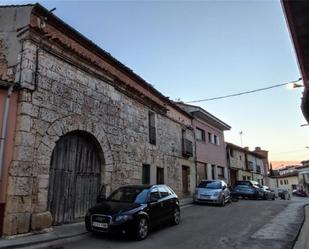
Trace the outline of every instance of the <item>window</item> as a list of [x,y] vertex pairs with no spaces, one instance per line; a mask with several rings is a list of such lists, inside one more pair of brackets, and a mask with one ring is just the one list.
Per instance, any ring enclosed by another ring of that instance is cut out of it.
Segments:
[[224,168],[219,166],[217,167],[218,177],[220,179],[224,179]]
[[152,189],[151,190],[150,197],[150,201],[153,202],[158,201],[160,198],[160,194],[157,187],[156,187]]
[[208,142],[211,143],[212,143],[212,134],[208,132]]
[[150,184],[150,165],[146,164],[143,164],[142,169],[142,184]]
[[232,149],[230,149],[230,153],[231,157],[234,157],[234,150]]
[[281,179],[280,181],[280,185],[283,185],[283,181]]
[[169,191],[163,186],[159,186],[158,188],[162,198],[166,197],[170,195]]
[[293,190],[297,189],[297,185],[293,184],[291,185]]
[[205,131],[199,128],[196,128],[196,140],[203,141],[205,141]]
[[155,114],[153,112],[149,112],[148,114],[149,122],[149,143],[155,145],[156,145],[156,135],[155,118]]
[[240,154],[239,156],[239,160],[242,160],[242,156]]
[[157,167],[157,184],[164,184],[164,168]]
[[246,180],[246,176],[242,176],[243,180]]
[[214,135],[214,139],[213,143],[216,145],[220,145],[219,138],[218,136]]

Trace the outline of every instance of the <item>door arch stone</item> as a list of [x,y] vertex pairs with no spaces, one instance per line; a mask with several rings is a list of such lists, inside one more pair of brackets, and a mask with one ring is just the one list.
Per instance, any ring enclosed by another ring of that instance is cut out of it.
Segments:
[[103,152],[99,143],[94,136],[87,132],[83,131],[74,131],[66,134],[57,141],[52,153],[49,174],[48,209],[51,213],[53,217],[53,225],[75,222],[83,218],[89,208],[95,204],[98,193],[103,183],[101,181],[102,170],[104,162]]

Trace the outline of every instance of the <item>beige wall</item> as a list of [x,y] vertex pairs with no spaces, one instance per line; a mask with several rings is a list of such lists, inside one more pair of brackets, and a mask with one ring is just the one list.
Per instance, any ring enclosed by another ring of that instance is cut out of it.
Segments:
[[[278,186],[280,188],[284,188],[289,190],[289,192],[292,192],[292,185],[298,185],[299,183],[299,181],[298,176],[292,176],[288,177],[283,177],[277,178]],[[285,181],[289,181],[287,183],[283,182]]]

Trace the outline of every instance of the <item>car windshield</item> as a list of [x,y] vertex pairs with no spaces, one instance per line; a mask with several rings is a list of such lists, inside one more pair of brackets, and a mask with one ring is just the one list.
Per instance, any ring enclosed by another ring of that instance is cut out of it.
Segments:
[[122,187],[113,192],[108,198],[107,200],[112,201],[120,202],[137,203],[141,204],[146,202],[148,194],[148,189],[139,188],[127,187]]
[[221,182],[215,181],[205,181],[201,182],[198,186],[198,188],[202,188],[215,189],[221,189],[222,187]]

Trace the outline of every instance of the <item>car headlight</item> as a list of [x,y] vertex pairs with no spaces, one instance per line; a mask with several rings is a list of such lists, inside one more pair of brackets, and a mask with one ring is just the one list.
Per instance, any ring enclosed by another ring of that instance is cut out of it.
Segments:
[[220,194],[220,192],[216,192],[212,195],[215,196],[219,196]]
[[122,215],[119,215],[115,217],[115,222],[120,222],[123,221],[121,222],[129,220],[131,217],[130,215],[124,215],[126,214]]

